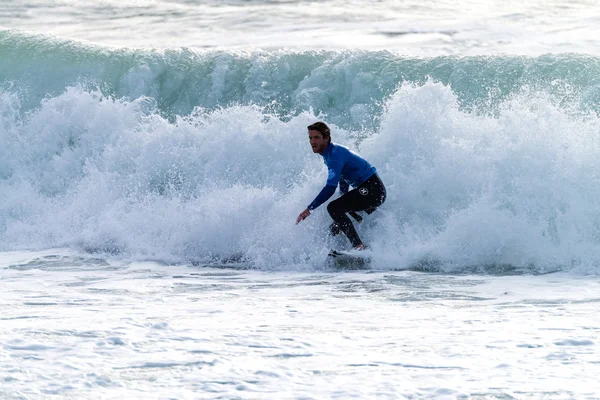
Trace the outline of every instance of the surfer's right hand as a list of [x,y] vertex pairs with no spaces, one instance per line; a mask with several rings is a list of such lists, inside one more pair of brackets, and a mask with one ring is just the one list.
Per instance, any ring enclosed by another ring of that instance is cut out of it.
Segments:
[[308,217],[310,215],[310,211],[307,207],[302,213],[301,212],[297,219],[296,224],[297,224]]

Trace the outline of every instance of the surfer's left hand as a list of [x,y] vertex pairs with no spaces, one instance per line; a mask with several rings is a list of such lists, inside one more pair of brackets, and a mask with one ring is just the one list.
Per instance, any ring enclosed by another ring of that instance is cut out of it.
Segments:
[[297,224],[308,217],[310,214],[311,213],[309,209],[307,208],[301,213],[300,214],[297,219],[296,224]]

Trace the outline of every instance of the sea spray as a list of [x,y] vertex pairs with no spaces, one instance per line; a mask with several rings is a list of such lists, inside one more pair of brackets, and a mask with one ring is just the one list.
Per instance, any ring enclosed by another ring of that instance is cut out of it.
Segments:
[[[160,115],[154,102],[144,96],[132,101],[110,98],[76,86],[55,97],[44,100],[38,109],[21,113],[17,97],[3,93],[3,131],[1,239],[3,250],[71,246],[93,251],[125,253],[133,257],[162,259],[168,261],[242,259],[251,267],[272,268],[294,265],[317,265],[328,247],[345,243],[326,234],[329,218],[324,208],[316,210],[308,220],[295,227],[295,217],[322,187],[326,171],[319,156],[312,154],[307,143],[306,126],[318,117],[306,112],[282,121],[256,106],[237,106],[211,111],[199,109],[172,122]],[[450,86],[432,81],[401,86],[385,104],[379,130],[358,134],[333,125],[334,140],[357,150],[376,166],[390,193],[384,206],[359,227],[366,242],[384,256],[382,267],[411,268],[426,263],[440,269],[505,264],[521,267],[564,268],[576,263],[596,265],[599,232],[596,199],[600,193],[597,171],[597,117],[593,114],[576,116],[547,100],[541,92],[537,98],[517,95],[501,104],[498,115],[482,115],[461,108],[460,101]]]
[[326,173],[321,157],[310,152],[305,126],[321,118],[331,124],[335,141],[355,149],[376,166],[389,191],[386,204],[357,227],[364,239],[376,252],[375,265],[384,268],[431,268],[455,271],[502,266],[538,271],[597,265],[600,242],[597,200],[600,194],[598,175],[597,58],[583,55],[410,59],[383,52],[271,52],[241,53],[112,49],[2,31],[0,37],[2,58],[0,102],[0,246],[1,250],[65,247],[174,262],[220,262],[233,259],[255,268],[291,268],[320,266],[328,248],[348,245],[343,237],[329,238],[326,229],[330,221],[324,206],[297,227],[293,221],[322,187]]

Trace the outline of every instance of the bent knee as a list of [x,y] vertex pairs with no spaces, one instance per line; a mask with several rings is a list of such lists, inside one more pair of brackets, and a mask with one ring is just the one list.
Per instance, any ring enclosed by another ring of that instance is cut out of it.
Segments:
[[336,202],[337,201],[331,201],[327,206],[327,210],[330,215],[333,215],[337,213],[338,209]]

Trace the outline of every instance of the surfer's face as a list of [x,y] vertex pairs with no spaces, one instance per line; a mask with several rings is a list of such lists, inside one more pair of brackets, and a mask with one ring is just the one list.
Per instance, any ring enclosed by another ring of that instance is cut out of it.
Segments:
[[309,138],[311,147],[314,153],[322,154],[325,150],[328,144],[329,144],[329,140],[325,139],[322,134],[318,131],[314,130],[308,130]]

